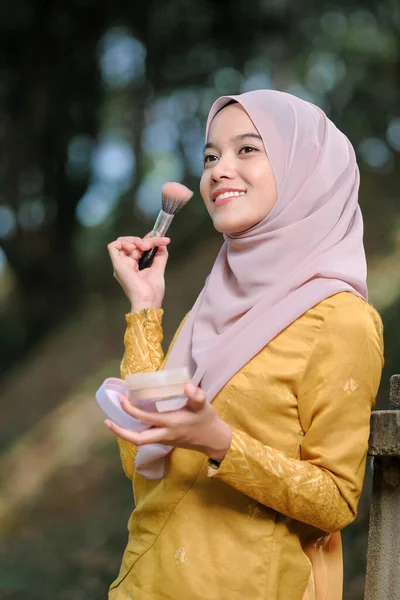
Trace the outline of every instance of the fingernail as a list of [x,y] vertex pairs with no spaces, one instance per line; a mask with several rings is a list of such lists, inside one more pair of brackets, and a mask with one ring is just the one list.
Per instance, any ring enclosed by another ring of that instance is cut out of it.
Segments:
[[108,420],[105,420],[104,423],[109,429],[112,429],[112,421]]

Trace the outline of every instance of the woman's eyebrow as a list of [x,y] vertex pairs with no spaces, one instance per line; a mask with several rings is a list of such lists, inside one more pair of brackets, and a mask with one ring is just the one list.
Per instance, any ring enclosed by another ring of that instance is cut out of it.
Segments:
[[242,140],[249,137],[250,138],[256,139],[260,141],[262,141],[262,139],[260,135],[255,133],[243,133],[245,134],[240,134],[235,136],[231,138],[231,141],[235,141]]
[[[244,134],[239,134],[231,138],[230,141],[233,142],[245,139],[246,138],[251,138],[256,139],[260,141],[262,141],[262,139],[260,135],[255,133],[242,133]],[[207,149],[216,146],[211,142],[207,142],[204,147],[204,151]]]

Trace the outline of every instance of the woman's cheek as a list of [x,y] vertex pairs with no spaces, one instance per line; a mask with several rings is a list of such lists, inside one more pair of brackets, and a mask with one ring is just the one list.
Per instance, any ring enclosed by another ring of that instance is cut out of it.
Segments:
[[209,178],[206,171],[203,171],[203,173],[200,179],[200,191],[203,198],[204,200],[204,195],[206,186],[208,185],[208,181],[207,181]]
[[200,183],[200,192],[208,212],[210,213],[211,207],[209,201],[210,195],[210,191],[209,186],[210,186],[208,173],[204,172],[201,178]]

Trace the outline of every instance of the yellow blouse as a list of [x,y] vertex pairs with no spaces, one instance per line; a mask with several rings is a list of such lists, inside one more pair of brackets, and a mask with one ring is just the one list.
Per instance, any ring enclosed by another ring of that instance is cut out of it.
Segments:
[[[374,307],[350,293],[340,293],[321,302],[284,330],[238,372],[221,390],[212,403],[216,411],[233,429],[231,447],[219,468],[209,467],[206,455],[177,447],[169,454],[166,476],[161,480],[148,480],[134,471],[135,446],[119,439],[122,463],[127,476],[132,479],[136,507],[128,523],[129,536],[119,575],[110,588],[109,600],[339,600],[342,596],[342,561],[339,531],[355,518],[365,470],[370,417],[379,385],[383,363],[382,322]],[[162,310],[149,309],[126,316],[125,352],[121,366],[121,375],[162,368],[164,363],[162,348]]]

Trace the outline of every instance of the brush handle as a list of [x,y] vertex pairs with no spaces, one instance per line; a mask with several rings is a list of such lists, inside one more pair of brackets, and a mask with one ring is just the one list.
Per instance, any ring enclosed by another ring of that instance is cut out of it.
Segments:
[[[175,216],[161,210],[159,213],[152,231],[151,236],[154,237],[163,237],[166,233],[174,217]],[[158,248],[154,247],[147,251],[143,252],[138,264],[139,270],[151,267],[156,253]]]
[[152,264],[155,256],[158,249],[158,247],[153,247],[153,248],[144,252],[139,260],[138,265],[139,270],[143,270],[143,269],[151,267]]

